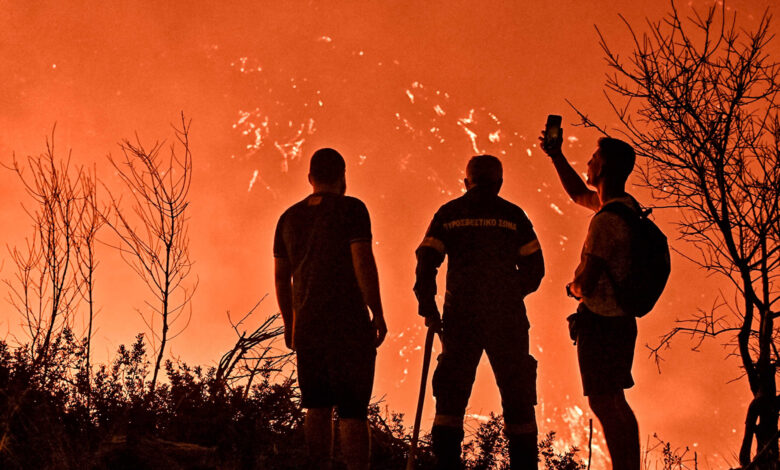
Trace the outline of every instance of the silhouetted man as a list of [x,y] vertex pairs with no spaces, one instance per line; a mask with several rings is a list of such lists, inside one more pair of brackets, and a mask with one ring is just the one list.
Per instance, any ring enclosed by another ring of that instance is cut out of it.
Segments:
[[[641,209],[636,200],[625,191],[625,184],[634,166],[635,152],[629,144],[614,138],[601,138],[587,165],[587,186],[566,159],[561,151],[562,137],[545,146],[544,137],[540,138],[544,150],[550,156],[564,188],[573,201],[596,212],[590,224],[574,279],[567,287],[569,294],[581,301],[574,317],[578,357],[584,392],[588,398],[591,409],[601,422],[613,465],[615,470],[640,470],[640,446],[637,420],[625,397],[624,390],[634,385],[631,371],[637,334],[636,319],[633,313],[624,311],[618,303],[615,288],[620,285],[628,275],[631,261],[631,235],[630,228],[624,218],[611,211],[600,211],[606,204],[615,202],[623,204],[638,214]],[[588,184],[596,189],[590,190]]]
[[311,159],[309,179],[314,193],[288,209],[278,221],[274,243],[276,293],[284,324],[286,346],[296,351],[302,406],[307,409],[304,426],[307,444],[313,468],[329,468],[332,408],[336,407],[340,420],[342,452],[350,470],[369,469],[369,449],[367,421],[367,411],[372,391],[377,347],[382,343],[387,332],[380,297],[376,264],[372,253],[370,220],[366,207],[360,200],[345,195],[345,161],[334,149],[324,148],[315,152]]
[[[540,244],[526,215],[519,207],[497,196],[503,182],[501,162],[495,156],[481,155],[472,158],[467,165],[466,194],[442,206],[434,217],[418,250],[415,291],[419,304],[419,311],[430,328],[440,328],[443,346],[433,378],[433,392],[436,399],[436,414],[432,430],[432,442],[438,469],[461,469],[461,443],[464,437],[463,422],[477,367],[483,350],[487,353],[501,394],[512,469],[537,469],[537,428],[534,409],[536,402],[536,361],[529,353],[529,326],[523,301],[524,297],[537,289],[545,272]],[[441,320],[435,300],[437,271],[445,256],[449,256],[443,318]]]

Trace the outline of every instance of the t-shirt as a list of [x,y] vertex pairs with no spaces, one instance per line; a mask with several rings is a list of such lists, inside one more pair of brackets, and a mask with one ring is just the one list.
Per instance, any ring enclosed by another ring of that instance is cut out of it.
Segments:
[[[520,302],[526,293],[524,273],[517,270],[518,257],[533,254],[541,249],[530,221],[522,209],[491,192],[473,188],[464,195],[444,205],[436,212],[419,249],[432,248],[440,253],[439,264],[448,256],[447,281],[447,301],[475,307],[483,304],[493,309],[501,299]],[[415,289],[419,294],[435,289],[435,279],[424,279],[419,277]],[[433,286],[422,285],[432,282]]]
[[[621,284],[629,274],[631,259],[631,238],[630,227],[620,215],[606,211],[595,214],[591,220],[585,242],[582,251],[581,262],[576,271],[575,276],[579,274],[584,267],[585,255],[596,256],[605,262],[609,273],[602,272],[594,289],[589,295],[583,296],[582,301],[588,309],[597,314],[610,317],[623,316],[628,314],[618,305],[613,283]],[[637,212],[639,208],[634,198],[628,195],[623,197],[611,199],[603,203],[602,207],[608,203],[617,202],[624,204]],[[614,279],[610,280],[609,275]]]
[[370,317],[354,272],[350,245],[355,242],[370,242],[372,238],[369,215],[365,205],[356,198],[329,193],[316,193],[291,207],[280,217],[276,230],[273,249],[275,258],[288,258],[291,267],[293,279],[293,305],[294,313],[293,336],[297,348],[327,347],[345,343],[372,342]]

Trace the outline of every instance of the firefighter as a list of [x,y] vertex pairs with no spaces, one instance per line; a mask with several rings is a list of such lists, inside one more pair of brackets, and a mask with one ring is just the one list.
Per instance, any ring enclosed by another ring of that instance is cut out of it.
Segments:
[[[534,409],[536,402],[536,361],[529,353],[529,326],[523,298],[537,289],[544,274],[542,250],[531,223],[522,209],[498,196],[503,180],[502,166],[499,159],[488,154],[472,157],[467,166],[464,195],[445,204],[436,212],[421,244],[416,251],[417,261],[415,291],[419,305],[419,312],[428,327],[441,330],[442,349],[433,378],[433,392],[436,399],[436,414],[432,430],[433,449],[439,469],[461,469],[461,444],[464,436],[463,420],[480,358],[484,349],[489,358],[501,395],[512,469],[537,469],[537,428]],[[435,299],[437,272],[445,257],[449,256],[443,314],[441,319]]]

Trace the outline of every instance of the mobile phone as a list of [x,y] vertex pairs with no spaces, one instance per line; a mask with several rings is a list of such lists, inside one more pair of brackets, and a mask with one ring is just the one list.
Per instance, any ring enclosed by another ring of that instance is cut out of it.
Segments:
[[559,115],[555,115],[551,114],[548,115],[545,127],[545,145],[547,146],[555,141],[560,138],[561,134],[561,127],[562,117]]

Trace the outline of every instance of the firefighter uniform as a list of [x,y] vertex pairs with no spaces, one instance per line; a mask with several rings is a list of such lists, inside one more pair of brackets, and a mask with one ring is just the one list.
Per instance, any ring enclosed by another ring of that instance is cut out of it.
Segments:
[[464,195],[442,206],[436,213],[416,254],[418,262],[414,290],[421,304],[434,302],[436,291],[436,274],[445,257],[448,256],[447,280],[441,337],[443,346],[433,378],[433,392],[436,399],[436,414],[433,430],[434,448],[442,468],[458,468],[463,434],[463,420],[480,358],[484,349],[487,354],[501,394],[506,433],[510,441],[510,456],[514,462],[514,468],[529,468],[531,456],[521,463],[519,447],[525,448],[525,454],[533,453],[533,468],[536,468],[536,441],[537,429],[534,411],[536,400],[536,361],[529,353],[529,325],[523,301],[524,297],[538,288],[544,273],[541,247],[530,222],[523,210],[490,191],[477,186],[472,188]]

